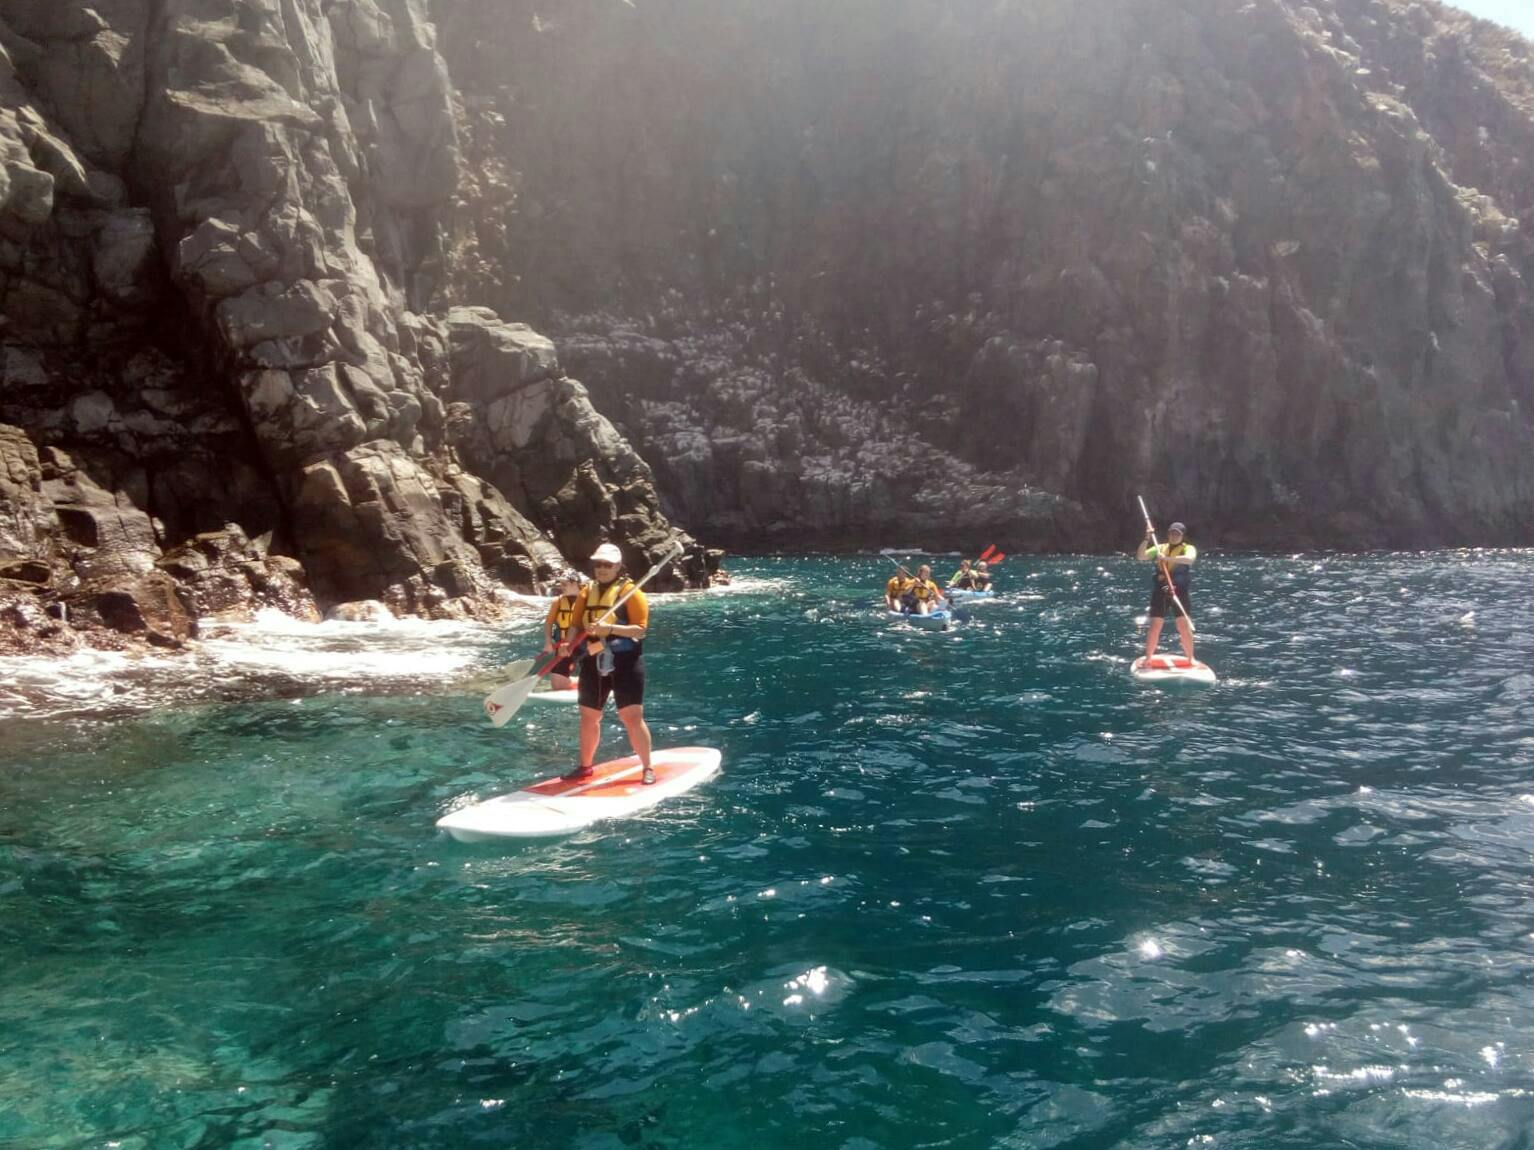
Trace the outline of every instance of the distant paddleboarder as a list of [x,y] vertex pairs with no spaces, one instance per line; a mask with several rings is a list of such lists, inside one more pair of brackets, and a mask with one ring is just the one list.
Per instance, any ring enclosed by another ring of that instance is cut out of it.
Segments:
[[[579,594],[572,613],[577,628],[586,632],[578,680],[580,711],[580,765],[562,777],[572,781],[591,777],[600,735],[602,711],[610,695],[615,697],[618,716],[643,767],[642,781],[646,786],[656,782],[651,763],[652,739],[643,714],[644,684],[643,641],[647,633],[648,605],[644,593],[622,574],[622,554],[614,544],[604,543],[591,555],[594,579]],[[627,601],[613,613],[612,608],[627,596]],[[560,649],[568,651],[570,639],[565,639]],[[602,620],[611,611],[614,618]]]
[[[1146,534],[1137,552],[1137,559],[1157,563],[1149,612],[1150,620],[1145,653],[1147,660],[1155,656],[1165,616],[1170,613],[1175,615],[1179,635],[1184,653],[1191,662],[1194,658],[1194,643],[1192,630],[1186,612],[1191,611],[1190,591],[1191,567],[1196,558],[1196,548],[1186,541],[1186,526],[1177,521],[1167,529],[1167,543],[1156,544],[1153,531],[1148,522]],[[1178,609],[1167,586],[1169,579],[1182,608]]]

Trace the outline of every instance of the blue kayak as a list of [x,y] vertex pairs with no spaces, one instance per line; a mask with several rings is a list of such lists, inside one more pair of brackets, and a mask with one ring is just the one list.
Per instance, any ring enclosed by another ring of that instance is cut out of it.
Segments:
[[915,627],[931,630],[947,630],[950,622],[950,614],[944,610],[938,610],[925,615],[900,612],[887,612],[887,618],[891,623],[905,622]]
[[987,600],[996,597],[993,589],[980,590],[964,589],[947,589],[944,596],[951,602],[970,602]]

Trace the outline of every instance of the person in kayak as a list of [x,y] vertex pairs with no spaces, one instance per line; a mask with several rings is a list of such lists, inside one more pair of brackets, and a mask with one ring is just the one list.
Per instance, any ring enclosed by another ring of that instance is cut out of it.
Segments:
[[899,612],[903,610],[903,603],[910,588],[915,581],[907,568],[903,566],[899,566],[895,575],[886,584],[886,599],[887,607],[890,612]]
[[978,591],[988,591],[991,587],[991,578],[986,561],[980,560],[976,565],[971,577],[971,589]]
[[975,576],[970,559],[962,559],[960,568],[949,581],[948,586],[951,589],[969,590],[974,589],[974,580]]
[[[614,544],[604,542],[592,555],[594,579],[580,591],[571,614],[578,630],[586,631],[579,671],[580,737],[580,765],[562,777],[570,781],[590,777],[600,738],[602,712],[610,695],[616,699],[617,714],[643,767],[642,783],[649,786],[656,781],[651,764],[652,739],[643,711],[645,677],[643,646],[648,624],[648,599],[622,572],[622,554]],[[632,590],[632,594],[610,619],[603,618]],[[568,650],[572,635],[561,644]]]
[[[1196,548],[1185,540],[1186,530],[1184,523],[1175,522],[1168,529],[1166,542],[1158,546],[1153,543],[1149,526],[1137,553],[1137,560],[1153,560],[1157,565],[1149,611],[1150,620],[1145,653],[1147,660],[1155,655],[1165,616],[1174,613],[1183,652],[1191,662],[1194,658],[1194,642],[1186,611],[1191,611],[1190,589],[1191,567],[1196,558]],[[1182,606],[1181,612],[1172,599],[1167,587],[1168,576]]]
[[929,565],[924,564],[919,567],[916,578],[904,596],[905,610],[911,614],[926,615],[942,606],[945,597],[942,590],[931,578],[931,569]]
[[[573,570],[564,573],[560,579],[558,595],[551,604],[545,620],[544,630],[545,640],[543,653],[552,654],[561,640],[574,636],[572,625],[576,603],[583,585],[582,577]],[[565,654],[549,672],[551,688],[557,690],[567,690],[572,686],[574,656]]]

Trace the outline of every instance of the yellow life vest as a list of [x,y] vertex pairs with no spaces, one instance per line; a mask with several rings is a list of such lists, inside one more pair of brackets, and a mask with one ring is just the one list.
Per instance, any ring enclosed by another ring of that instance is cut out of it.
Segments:
[[940,590],[934,582],[929,580],[916,580],[910,592],[920,601],[925,601],[929,599],[934,599],[940,596]]
[[[604,622],[603,618],[612,608],[633,586],[632,580],[619,579],[604,587],[594,582],[587,585],[583,628],[588,629]],[[612,619],[607,619],[605,623],[626,625],[627,621],[626,605],[617,611]]]
[[562,637],[570,634],[573,620],[575,603],[578,596],[571,596],[561,595],[556,603],[553,624],[558,634]]

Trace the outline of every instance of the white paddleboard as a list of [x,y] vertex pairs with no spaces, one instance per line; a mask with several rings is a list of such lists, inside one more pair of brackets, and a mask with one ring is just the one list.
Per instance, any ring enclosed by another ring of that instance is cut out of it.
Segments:
[[567,689],[551,689],[533,692],[527,696],[529,702],[536,701],[572,705],[579,704],[579,691],[578,687],[573,686]]
[[1131,675],[1138,681],[1156,683],[1184,683],[1210,685],[1218,681],[1213,669],[1203,662],[1189,659],[1182,655],[1172,656],[1157,655],[1148,659],[1142,655],[1131,664]]
[[892,612],[887,612],[887,616],[890,623],[907,623],[914,627],[930,630],[947,630],[949,626],[949,614],[945,611],[936,611],[926,615],[919,615],[914,613]]
[[636,755],[597,764],[593,777],[579,781],[567,781],[558,777],[546,779],[521,790],[458,809],[439,819],[436,825],[461,842],[474,842],[504,838],[543,837],[572,833],[601,820],[630,816],[695,787],[720,771],[721,751],[704,747],[656,749],[651,756],[657,782],[646,787],[641,781],[641,766]]

